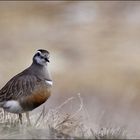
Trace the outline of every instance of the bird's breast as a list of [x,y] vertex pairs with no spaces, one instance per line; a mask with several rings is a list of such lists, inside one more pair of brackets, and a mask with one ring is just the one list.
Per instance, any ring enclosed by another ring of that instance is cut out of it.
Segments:
[[53,84],[54,83],[50,80],[45,80],[45,82],[48,86],[52,86]]

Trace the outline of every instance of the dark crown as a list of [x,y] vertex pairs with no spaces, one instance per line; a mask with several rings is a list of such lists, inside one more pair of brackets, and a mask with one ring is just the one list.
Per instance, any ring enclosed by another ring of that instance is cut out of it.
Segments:
[[40,51],[41,53],[45,53],[49,54],[50,53],[46,50],[40,49],[36,51]]

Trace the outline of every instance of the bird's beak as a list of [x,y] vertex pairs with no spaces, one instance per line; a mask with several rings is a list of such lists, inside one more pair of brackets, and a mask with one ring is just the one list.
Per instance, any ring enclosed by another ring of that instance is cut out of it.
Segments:
[[48,58],[46,58],[44,59],[48,62],[50,62]]

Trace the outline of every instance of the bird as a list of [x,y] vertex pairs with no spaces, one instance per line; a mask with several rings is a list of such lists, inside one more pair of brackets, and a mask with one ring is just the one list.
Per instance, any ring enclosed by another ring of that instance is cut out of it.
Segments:
[[44,49],[38,49],[33,56],[31,65],[24,70],[13,77],[0,89],[0,107],[4,109],[4,111],[16,114],[19,116],[19,120],[22,125],[22,113],[25,113],[27,118],[28,123],[31,124],[29,116],[29,112],[38,107],[47,101],[51,94],[51,90],[53,83],[51,76],[48,70],[48,66],[50,55],[49,51],[48,51]]

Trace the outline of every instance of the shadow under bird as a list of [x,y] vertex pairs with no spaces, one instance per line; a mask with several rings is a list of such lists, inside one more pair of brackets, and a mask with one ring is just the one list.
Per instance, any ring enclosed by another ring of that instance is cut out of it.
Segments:
[[37,50],[37,51],[33,57],[33,61],[30,67],[29,67],[20,73],[15,76],[10,80],[6,83],[6,84],[0,91],[0,107],[1,107],[6,111],[12,113],[19,114],[20,123],[22,124],[22,113],[26,113],[26,116],[29,124],[30,124],[29,113],[29,111],[31,111],[39,106],[45,102],[49,97],[51,93],[51,89],[52,85],[53,84],[52,79],[48,71],[49,53],[47,50],[39,49],[41,50]]

